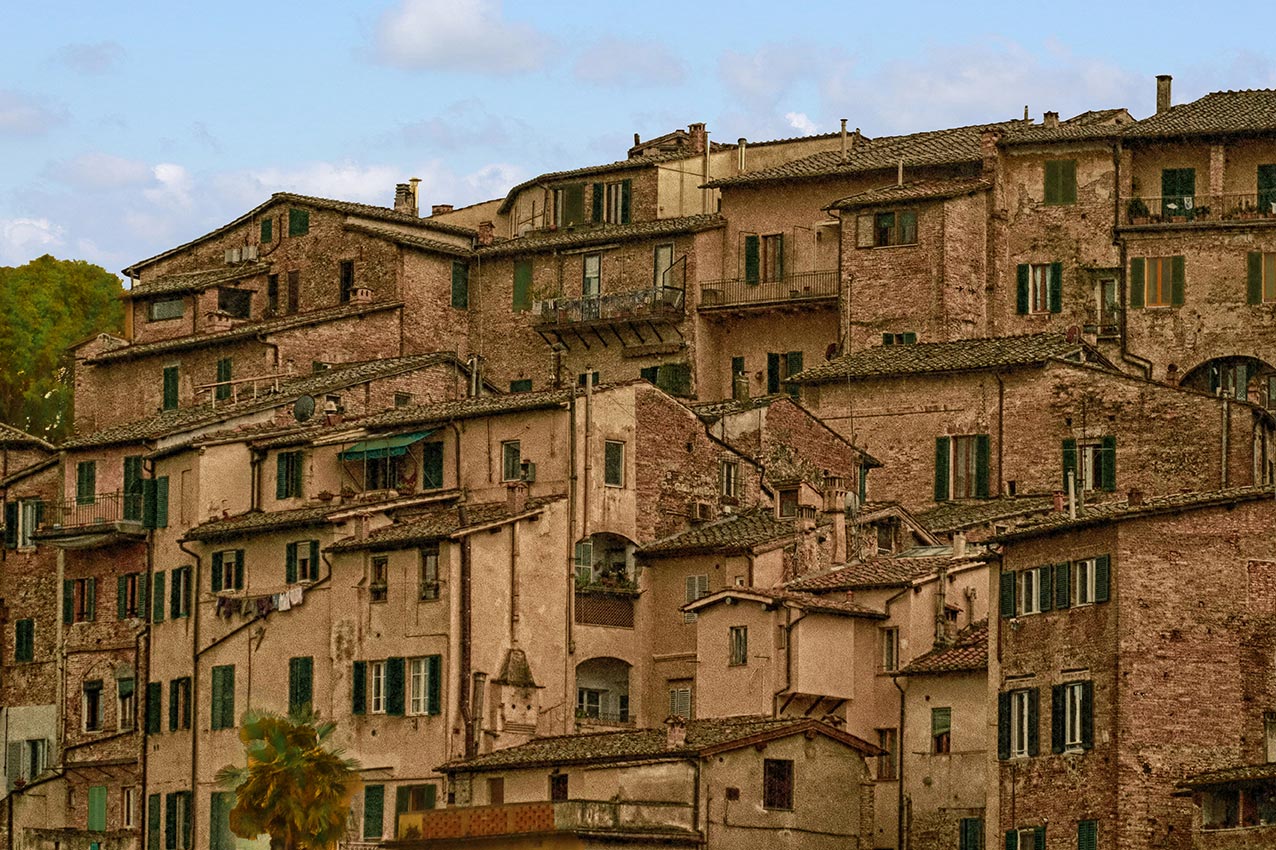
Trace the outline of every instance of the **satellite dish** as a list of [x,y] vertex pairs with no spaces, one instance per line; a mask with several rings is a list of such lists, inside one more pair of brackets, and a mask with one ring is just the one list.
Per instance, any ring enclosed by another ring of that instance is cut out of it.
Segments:
[[299,422],[306,422],[314,415],[316,406],[314,398],[308,395],[303,395],[297,399],[294,405],[293,411],[295,419]]

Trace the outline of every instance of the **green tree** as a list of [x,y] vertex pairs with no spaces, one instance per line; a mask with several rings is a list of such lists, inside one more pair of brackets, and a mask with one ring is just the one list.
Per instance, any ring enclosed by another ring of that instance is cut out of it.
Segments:
[[230,829],[236,835],[249,840],[268,833],[272,850],[331,850],[345,835],[351,800],[359,785],[358,764],[327,744],[337,724],[330,722],[320,723],[317,714],[307,708],[283,716],[272,712],[248,711],[242,719],[239,736],[245,748],[246,767],[227,765],[216,774],[219,785],[236,792],[236,802],[230,813]]
[[100,332],[120,333],[124,313],[120,299],[123,289],[120,279],[100,267],[83,261],[62,260],[46,255],[19,267],[0,267],[0,420],[46,439],[55,440],[70,434],[73,386],[65,350],[71,345]]

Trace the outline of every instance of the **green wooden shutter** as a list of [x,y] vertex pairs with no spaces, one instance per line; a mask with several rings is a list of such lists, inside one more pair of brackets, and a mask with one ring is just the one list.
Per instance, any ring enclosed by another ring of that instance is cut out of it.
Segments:
[[649,367],[642,367],[640,370],[640,377],[644,380],[657,385],[659,377],[659,366],[651,366]]
[[1003,571],[1000,575],[1000,613],[1003,618],[1013,618],[1016,614],[1016,596],[1015,592],[1016,582],[1016,573],[1011,571]]
[[[801,372],[803,368],[803,352],[799,351],[786,352],[785,359],[786,377],[791,378]],[[788,394],[797,399],[800,392],[800,387],[795,384],[790,384],[787,388]]]
[[235,724],[235,702],[234,665],[223,665],[212,668],[212,699],[211,728],[215,730],[233,728]]
[[603,183],[592,183],[592,209],[591,222],[600,224],[603,220],[604,196],[605,187]]
[[778,234],[774,236],[776,244],[775,254],[776,266],[773,271],[772,275],[775,280],[784,280],[784,271],[785,255],[783,234]]
[[161,794],[151,794],[148,799],[147,808],[147,833],[146,842],[147,850],[161,850]]
[[1110,570],[1110,560],[1108,555],[1102,555],[1095,559],[1095,602],[1107,602],[1109,598]]
[[392,716],[404,716],[405,702],[405,659],[401,657],[391,657],[385,661],[386,714]]
[[260,243],[270,243],[273,239],[273,219],[269,218],[263,218],[260,223]]
[[211,590],[215,593],[220,592],[223,588],[224,551],[213,552],[212,558],[211,583]]
[[1011,735],[1011,693],[1002,691],[998,695],[998,759],[1005,760],[1010,759]]
[[939,502],[950,500],[950,490],[949,471],[951,451],[951,438],[946,436],[936,437],[934,492],[934,501]]
[[289,453],[285,452],[280,452],[277,456],[277,465],[276,498],[280,500],[286,499],[289,494],[289,486],[291,479],[288,469],[289,465],[288,461]]
[[1075,481],[1074,486],[1079,492],[1080,481],[1076,480],[1077,466],[1077,441],[1072,438],[1065,438],[1062,442],[1062,461],[1063,471],[1062,490],[1066,495],[1068,491],[1068,484],[1070,475]]
[[1078,822],[1077,839],[1077,850],[1097,850],[1097,820],[1082,820]]
[[1070,563],[1064,562],[1054,566],[1055,590],[1054,596],[1055,608],[1064,609],[1070,607],[1071,583],[1071,574]]
[[1090,749],[1094,746],[1093,681],[1082,681],[1081,709],[1082,743],[1083,748]]
[[169,479],[166,475],[155,479],[155,528],[166,528],[168,524],[169,490]]
[[383,837],[384,803],[384,785],[378,784],[376,785],[365,785],[363,813],[363,839],[368,840],[378,840]]
[[959,850],[984,850],[983,831],[983,818],[962,818],[960,822],[959,841]]
[[1038,826],[1034,828],[1034,850],[1047,850],[1046,839],[1046,830],[1045,826]]
[[180,689],[180,682],[177,678],[169,681],[169,731],[176,731],[179,727]]
[[513,311],[518,312],[525,311],[530,308],[529,296],[532,282],[532,264],[530,260],[520,260],[515,263],[513,286]]
[[366,714],[366,661],[354,661],[352,668],[352,714],[361,715]]
[[140,521],[142,517],[142,492],[143,488],[142,465],[142,458],[138,456],[124,457],[124,493],[123,518],[127,520]]
[[395,803],[395,819],[392,825],[393,837],[397,837],[399,816],[408,810],[409,798],[410,791],[408,786],[401,785],[396,788]]
[[1061,161],[1045,161],[1044,166],[1044,201],[1047,205],[1060,203],[1061,194],[1060,187],[1060,169]]
[[976,438],[976,497],[987,498],[990,494],[990,437],[986,434],[978,434]]
[[882,346],[889,346],[894,344],[894,333],[883,332],[882,335]]
[[87,829],[91,831],[106,831],[107,785],[95,785],[88,788],[88,806]]
[[163,410],[172,410],[178,408],[179,384],[179,366],[170,366],[163,369]]
[[6,548],[13,549],[17,547],[18,539],[19,511],[19,505],[15,502],[7,502],[5,505],[5,540],[4,544]]
[[85,580],[85,612],[87,621],[92,622],[96,620],[96,577],[90,577]]
[[32,661],[34,656],[34,619],[21,619],[16,622],[15,629],[15,661],[22,662]]
[[745,257],[745,282],[751,284],[759,283],[760,276],[760,238],[756,235],[746,235],[744,249]]
[[69,624],[74,622],[74,584],[72,580],[64,580],[63,585],[63,624]]
[[172,582],[169,589],[169,615],[171,619],[176,619],[182,616],[181,600],[182,578],[182,570],[185,569],[180,567],[172,570]]
[[1019,850],[1018,845],[1018,831],[1014,829],[1005,831],[1005,850]]
[[1053,591],[1054,589],[1052,569],[1050,565],[1046,565],[1039,568],[1038,573],[1038,598],[1040,610],[1045,612],[1053,609]]
[[903,344],[908,345],[916,344],[917,340],[917,334],[914,332],[905,332],[903,335]]
[[767,355],[767,394],[773,394],[778,393],[780,388],[780,353],[770,352]]
[[184,803],[185,817],[183,822],[182,847],[187,848],[192,848],[193,816],[193,809],[191,801],[193,796],[191,791],[178,792],[180,797]]
[[319,541],[315,540],[309,541],[310,573],[308,577],[310,581],[316,581],[319,577]]
[[313,657],[306,656],[290,658],[289,669],[289,713],[295,712],[312,703],[313,697]]
[[148,588],[149,578],[146,573],[139,573],[137,576],[137,603],[136,616],[141,619],[146,619],[148,612]]
[[156,528],[156,483],[154,479],[144,479],[141,483],[142,501],[141,524],[146,528]]
[[[440,440],[423,443],[422,456],[422,476],[421,485],[423,490],[442,488],[444,483],[443,474],[443,444]],[[530,380],[528,382],[527,391],[531,391]]]
[[631,208],[632,182],[629,178],[621,182],[621,224],[629,224],[631,220]]
[[154,581],[152,597],[152,618],[153,622],[158,623],[164,621],[165,601],[165,575],[164,571],[156,571],[154,575]]
[[124,574],[117,577],[117,619],[122,621],[128,618],[127,613],[127,578]]
[[1026,315],[1029,311],[1029,284],[1030,270],[1028,264],[1019,264],[1017,267],[1017,278],[1016,301],[1017,313]]
[[146,697],[146,707],[145,712],[146,730],[147,734],[159,734],[162,730],[162,682],[151,682],[147,684]]
[[1101,464],[1100,485],[1102,489],[1111,492],[1116,490],[1115,476],[1116,472],[1116,436],[1111,435],[1102,437],[1100,460]]
[[235,850],[235,837],[230,828],[229,817],[236,800],[235,792],[216,791],[210,793],[210,812],[209,816],[210,836],[210,850]]
[[1065,722],[1066,708],[1066,685],[1053,685],[1051,689],[1051,748],[1053,753],[1063,753],[1065,749],[1066,726]]
[[298,236],[307,234],[309,229],[309,214],[307,210],[291,208],[289,210],[289,236]]
[[1050,264],[1048,286],[1048,308],[1051,313],[1060,313],[1062,300],[1062,263],[1055,262]]
[[1040,754],[1039,728],[1039,688],[1028,689],[1028,756],[1036,756]]
[[1129,304],[1131,308],[1143,308],[1145,303],[1145,258],[1139,257],[1130,259],[1127,280]]
[[1247,303],[1252,305],[1263,303],[1262,258],[1262,252],[1249,252],[1247,256]]
[[427,784],[425,787],[425,809],[434,809],[437,804],[437,786],[434,784]]
[[220,383],[215,390],[215,399],[220,400],[230,399],[232,393],[232,389],[230,385],[221,383],[232,380],[232,370],[233,366],[231,358],[222,358],[217,361],[216,368],[216,381]]
[[1181,255],[1171,257],[1171,302],[1172,306],[1183,306],[1185,299],[1185,258]]
[[298,581],[297,542],[291,542],[286,545],[285,574],[285,579],[287,584],[293,584]]
[[441,690],[442,680],[440,655],[426,656],[427,680],[427,693],[426,714],[431,715],[437,715],[441,713]]
[[235,549],[234,586],[236,590],[242,590],[244,586],[245,554],[245,549]]
[[459,309],[468,309],[468,264],[455,260],[452,265],[451,307]]

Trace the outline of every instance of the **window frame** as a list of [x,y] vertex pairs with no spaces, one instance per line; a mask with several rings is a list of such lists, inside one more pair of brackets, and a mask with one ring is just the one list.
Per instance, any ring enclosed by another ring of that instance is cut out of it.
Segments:
[[784,280],[785,274],[785,240],[783,231],[778,233],[760,234],[759,239],[759,282],[779,282]]
[[418,601],[438,601],[441,596],[441,582],[439,578],[439,547],[435,544],[422,547],[419,551],[419,570]]
[[898,728],[877,728],[878,745],[884,752],[877,757],[876,774],[876,781],[898,781]]
[[[1173,291],[1173,264],[1174,256],[1143,257],[1144,264],[1143,304],[1145,308],[1166,308],[1174,306]],[[1154,287],[1154,268],[1155,270],[1155,290]],[[1156,299],[1152,299],[1155,291]]]
[[371,603],[385,603],[388,599],[388,589],[389,555],[372,555],[369,562],[369,597]]
[[738,460],[732,459],[721,459],[720,464],[720,494],[723,500],[739,500],[739,476],[740,464]]
[[1026,758],[1030,757],[1031,732],[1030,727],[1031,713],[1031,689],[1010,690],[1010,758]]
[[[185,297],[155,299],[147,303],[147,319],[148,323],[173,320],[183,318],[185,311],[186,301]],[[160,310],[161,305],[173,305],[177,306],[174,313],[171,306]]]
[[521,439],[501,441],[502,461],[502,482],[510,482],[522,480],[522,472]]
[[748,625],[736,625],[728,627],[728,667],[740,667],[748,665]]
[[339,301],[344,304],[350,302],[356,285],[355,278],[355,260],[340,260],[338,264],[339,290]]
[[1043,567],[1034,567],[1034,568],[1019,570],[1017,574],[1017,615],[1031,615],[1043,613],[1043,609],[1041,605],[1041,584],[1043,580]]
[[980,439],[987,435],[979,434],[950,435],[949,494],[950,500],[982,498],[979,493]]
[[1064,753],[1084,752],[1084,741],[1083,727],[1084,717],[1084,682],[1063,682],[1064,704],[1065,708],[1064,721]]
[[1050,296],[1052,287],[1062,284],[1053,280],[1054,263],[1028,263],[1029,276],[1028,309],[1028,315],[1041,315],[1050,313]]
[[[116,681],[116,726],[119,731],[131,731],[137,728],[137,699],[136,678],[131,679],[121,679]],[[131,683],[131,687],[126,694],[123,684],[126,681]]]
[[[586,254],[582,256],[581,295],[583,299],[597,299],[601,294],[601,263],[602,255],[599,251]],[[588,316],[586,311],[582,318],[597,318],[597,316]]]
[[795,765],[793,759],[763,759],[763,782],[762,805],[765,810],[793,811],[795,801]]
[[1096,558],[1076,560],[1072,562],[1073,606],[1079,607],[1097,604],[1095,597],[1096,593]]
[[387,697],[386,682],[386,660],[368,661],[368,684],[369,690],[368,713],[384,715],[387,713],[386,708]]
[[407,658],[407,696],[406,715],[411,716],[428,716],[429,694],[430,685],[429,678],[429,663],[425,656]]
[[[678,686],[668,688],[670,715],[682,717],[687,720],[693,719],[692,715],[693,709],[693,685]],[[685,712],[678,711],[684,704],[686,708]]]
[[899,644],[900,629],[896,627],[882,627],[880,631],[880,652],[879,656],[880,668],[881,672],[893,672],[898,670],[900,665]]
[[554,208],[554,226],[558,228],[571,227],[586,223],[586,215],[584,199],[585,182],[563,184],[552,189],[552,197]]
[[549,788],[549,796],[551,802],[566,802],[569,798],[569,774],[560,772],[550,774],[548,778]]
[[873,238],[871,247],[876,248],[918,245],[917,210],[896,208],[898,209],[882,210],[872,213],[872,234]]
[[136,786],[122,786],[120,803],[121,805],[121,824],[124,829],[132,829],[136,824]]
[[[951,754],[952,750],[951,734],[952,728],[952,707],[931,707],[931,721],[930,754]],[[940,726],[940,718],[944,719],[942,731],[936,731]]]
[[799,502],[799,488],[795,487],[783,488],[777,491],[777,506],[778,516],[783,519],[796,517],[798,512]]
[[1076,159],[1058,159],[1056,160],[1045,160],[1043,164],[1043,204],[1054,206],[1075,205],[1077,202]]
[[81,730],[87,733],[104,731],[105,723],[105,706],[102,698],[104,687],[103,679],[85,680],[82,684],[82,701]]

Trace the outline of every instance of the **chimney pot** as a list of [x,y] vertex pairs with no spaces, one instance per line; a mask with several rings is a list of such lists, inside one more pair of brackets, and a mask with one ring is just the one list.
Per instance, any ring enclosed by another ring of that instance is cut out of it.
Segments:
[[707,141],[706,124],[702,122],[690,124],[688,128],[690,137],[691,147],[692,153],[700,154],[705,152],[707,145]]
[[451,204],[434,204],[431,208],[431,215],[434,216],[440,215],[452,212],[455,207]]
[[1044,118],[1043,123],[1044,127],[1051,129],[1057,129],[1059,126],[1059,113],[1056,111],[1049,111],[1044,113]]
[[1157,89],[1156,90],[1156,113],[1160,114],[1170,109],[1172,105],[1171,86],[1173,76],[1166,74],[1156,76]]
[[686,719],[678,715],[671,715],[666,718],[664,722],[667,728],[667,748],[672,749],[680,748],[686,745]]
[[507,485],[507,507],[508,513],[512,516],[522,513],[526,508],[529,486],[526,481],[516,481]]
[[482,221],[478,227],[478,240],[479,244],[485,246],[493,244],[495,237],[495,224],[491,221]]

